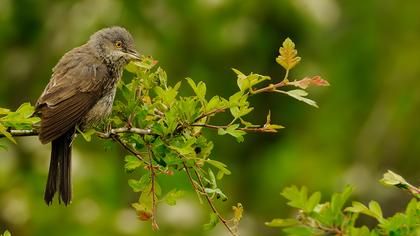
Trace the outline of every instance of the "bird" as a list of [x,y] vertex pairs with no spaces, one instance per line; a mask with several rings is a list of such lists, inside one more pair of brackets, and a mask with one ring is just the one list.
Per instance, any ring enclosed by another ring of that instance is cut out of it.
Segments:
[[51,153],[48,176],[44,196],[44,200],[47,205],[51,205],[55,194],[58,190],[58,199],[59,203],[63,202],[66,206],[72,202],[71,167],[72,145],[77,130],[84,131],[102,122],[110,115],[116,92],[117,84],[121,77],[125,66],[131,61],[140,60],[140,55],[135,49],[133,37],[125,28],[117,26],[101,29],[90,36],[89,40],[84,44],[71,50],[64,54],[53,69],[51,79],[35,104],[35,112],[41,119],[38,134],[39,139],[42,144],[51,143]]

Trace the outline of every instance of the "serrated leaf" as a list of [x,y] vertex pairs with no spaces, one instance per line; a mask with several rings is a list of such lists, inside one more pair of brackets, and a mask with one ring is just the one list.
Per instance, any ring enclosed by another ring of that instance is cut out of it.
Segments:
[[152,69],[158,62],[158,61],[153,59],[152,57],[144,56],[142,55],[140,61],[132,61],[124,68],[128,71],[132,73],[139,73],[143,70],[145,69],[148,70]]
[[300,101],[307,103],[307,104],[315,107],[318,108],[318,107],[315,101],[312,100],[304,97],[305,96],[309,95],[308,94],[306,91],[299,89],[295,89],[297,90],[284,91],[278,90],[274,90],[277,92],[283,93],[288,95]]
[[239,124],[234,124],[229,126],[225,129],[219,128],[218,130],[218,134],[221,135],[229,134],[230,135],[234,137],[235,137],[238,142],[243,142],[244,140],[243,135],[247,134],[246,133],[245,131],[238,129],[239,128]]
[[271,112],[269,109],[269,111],[266,118],[266,122],[263,127],[266,132],[277,132],[278,128],[279,129],[285,128],[283,126],[274,124],[271,124]]
[[401,176],[397,174],[390,170],[388,170],[383,176],[383,178],[379,181],[382,183],[386,185],[390,185],[393,186],[401,184],[403,185],[407,185],[407,181]]
[[269,76],[265,76],[257,74],[252,73],[248,75],[244,75],[243,73],[236,69],[232,68],[232,69],[237,75],[237,84],[240,90],[241,91],[245,91],[262,82],[266,80],[270,80],[271,79]]
[[304,209],[306,204],[307,198],[307,189],[304,185],[300,190],[295,186],[291,186],[284,189],[281,194],[283,196],[287,199],[289,200],[288,205],[299,209]]
[[204,188],[204,191],[208,194],[215,194],[218,200],[219,199],[223,201],[226,201],[228,199],[226,195],[218,188]]
[[381,208],[379,204],[377,203],[379,202],[374,201],[370,201],[369,204],[369,209],[373,214],[375,218],[379,221],[382,221],[383,217]]
[[218,224],[219,220],[218,216],[214,213],[212,213],[214,212],[210,213],[210,218],[209,222],[203,225],[203,230],[208,231],[212,229]]
[[23,103],[16,111],[15,113],[18,113],[21,117],[28,118],[34,113],[34,107],[29,103]]
[[10,133],[8,131],[7,133],[7,128],[0,124],[0,133],[4,135],[4,136],[15,144],[17,144],[17,143]]
[[91,136],[96,133],[96,130],[94,129],[90,129],[84,132],[83,132],[77,127],[76,126],[77,131],[81,134],[85,141],[90,142],[91,140]]
[[208,102],[205,107],[206,108],[206,112],[209,112],[222,109],[226,109],[227,107],[227,102],[228,101],[224,100],[218,96],[213,96]]
[[352,207],[348,207],[344,210],[347,211],[357,213],[361,213],[372,217],[381,222],[383,221],[383,218],[381,209],[379,205],[376,201],[371,201],[369,204],[369,208],[367,207],[363,204],[359,202],[354,202],[352,203]]
[[150,176],[146,174],[144,174],[139,180],[129,179],[128,182],[129,186],[133,189],[134,192],[139,192],[143,191],[150,185],[151,181]]
[[205,101],[206,90],[206,86],[204,82],[200,81],[197,85],[191,78],[187,78],[185,79],[189,82],[188,83],[193,90],[196,95],[201,101]]
[[316,76],[312,77],[306,77],[300,80],[295,81],[291,82],[288,82],[288,85],[293,85],[300,88],[305,89],[312,85],[317,86],[328,86],[330,85],[328,81],[327,80],[323,80],[320,76]]
[[173,189],[174,190],[169,191],[166,195],[164,199],[165,201],[168,205],[172,206],[176,205],[176,200],[184,196],[185,195],[185,191]]
[[231,174],[230,170],[226,169],[227,165],[221,162],[215,160],[207,159],[208,160],[204,160],[208,163],[219,169],[223,174],[229,175]]
[[319,203],[321,199],[321,193],[319,192],[315,192],[310,196],[305,205],[304,213],[309,213],[313,211],[314,209]]
[[125,156],[125,163],[124,167],[127,172],[131,172],[142,165],[142,162],[136,157],[132,155],[129,155]]
[[295,45],[291,39],[290,38],[286,38],[283,43],[282,46],[279,51],[280,55],[276,58],[276,62],[281,65],[281,66],[287,70],[291,69],[300,62],[301,58],[297,56],[297,50],[295,49]]
[[295,219],[292,218],[288,219],[281,219],[275,218],[277,219],[274,219],[269,222],[265,222],[265,225],[271,227],[287,227],[297,225],[299,224],[299,221]]
[[234,221],[237,225],[242,218],[243,214],[243,207],[241,203],[237,203],[237,205],[236,206],[232,206],[232,209],[234,213],[233,221]]
[[151,208],[146,205],[142,203],[133,203],[132,206],[136,211],[137,215],[138,218],[143,221],[147,221],[150,220],[153,215]]

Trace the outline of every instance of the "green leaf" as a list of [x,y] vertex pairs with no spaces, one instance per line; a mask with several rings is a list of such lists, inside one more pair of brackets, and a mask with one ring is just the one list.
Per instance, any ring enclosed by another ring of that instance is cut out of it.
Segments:
[[379,202],[374,201],[370,201],[369,204],[369,210],[374,214],[375,218],[379,221],[383,220],[383,217],[381,208],[379,204],[377,203]]
[[212,229],[218,224],[219,220],[218,216],[215,213],[211,212],[210,214],[210,218],[209,222],[203,225],[203,230],[208,231]]
[[381,178],[380,182],[386,185],[390,185],[393,186],[401,184],[406,185],[407,185],[407,181],[401,176],[395,173],[390,170],[388,170],[387,173],[384,174],[382,180]]
[[28,129],[32,128],[32,125],[40,121],[40,117],[32,117],[32,116],[34,112],[34,107],[29,104],[31,103],[24,103],[14,112],[8,112],[6,116],[0,118],[0,121],[4,127],[12,127],[15,129]]
[[125,156],[125,163],[124,167],[127,172],[131,172],[142,165],[142,162],[136,157],[132,155],[129,155]]
[[2,134],[8,139],[14,143],[17,144],[17,143],[10,133],[8,131],[7,133],[7,128],[0,124],[0,133]]
[[129,179],[128,182],[129,186],[133,189],[134,192],[138,192],[143,191],[150,185],[151,181],[150,176],[146,174],[144,174],[139,180]]
[[321,193],[319,192],[315,192],[310,196],[305,205],[304,213],[309,213],[313,211],[314,209],[319,203],[321,199]]
[[364,226],[360,228],[353,228],[355,227],[350,228],[350,234],[348,235],[355,236],[370,236],[372,235],[371,232],[370,232],[368,227]]
[[171,206],[177,205],[176,204],[176,200],[184,196],[185,195],[185,191],[183,191],[174,189],[170,191],[166,194],[166,195],[164,199],[167,204]]
[[244,140],[243,135],[247,134],[246,133],[245,131],[238,129],[239,128],[239,124],[234,124],[229,126],[225,129],[219,128],[218,130],[218,134],[221,135],[229,134],[230,135],[234,137],[235,137],[238,142],[243,142]]
[[227,101],[218,96],[215,96],[210,99],[210,101],[206,104],[205,108],[207,113],[211,112],[212,111],[223,109],[226,109],[227,107]]
[[151,57],[141,56],[141,60],[139,61],[132,61],[124,68],[127,70],[132,73],[139,73],[146,69],[147,70],[149,70],[154,67],[157,63],[158,62]]
[[372,217],[376,219],[380,222],[384,221],[383,220],[382,212],[380,207],[378,203],[375,201],[371,201],[369,204],[369,208],[367,207],[363,204],[359,202],[354,202],[352,203],[352,207],[348,207],[344,210],[347,211],[357,213],[361,213]]
[[76,128],[77,130],[82,136],[85,140],[85,141],[90,142],[91,140],[91,136],[96,133],[96,130],[94,129],[90,129],[84,132],[82,132],[77,126]]
[[[227,168],[226,169],[227,165],[221,162],[215,160],[207,159],[208,160],[204,160],[208,163],[219,169],[222,174],[223,172],[223,175],[230,175],[231,173]],[[219,176],[219,175],[218,173],[218,177],[220,177],[219,179],[221,179],[222,176]]]
[[315,232],[315,230],[311,228],[302,226],[295,226],[297,227],[292,227],[286,228],[282,231],[286,232],[288,235],[299,236],[311,236],[316,235]]
[[304,97],[308,95],[309,94],[305,91],[300,89],[294,89],[296,90],[285,91],[279,90],[275,90],[275,91],[286,94],[300,101],[307,103],[307,104],[315,107],[318,108],[318,107],[315,101],[312,100]]
[[270,77],[252,73],[251,74],[246,76],[243,73],[236,69],[232,68],[232,69],[237,75],[237,84],[240,90],[243,91],[244,91],[253,87],[253,86],[258,84],[266,80],[270,80]]
[[286,204],[295,208],[301,209],[305,209],[306,204],[307,200],[307,189],[304,185],[300,190],[295,186],[291,186],[284,189],[281,194],[283,196],[290,201]]
[[11,236],[11,233],[7,230],[1,235],[4,236]]
[[228,199],[226,195],[218,188],[213,188],[215,189],[210,188],[206,188],[204,189],[207,194],[215,194],[217,199],[219,199],[223,201],[226,201]]
[[281,66],[287,70],[291,69],[300,62],[301,58],[297,56],[297,50],[295,49],[295,45],[293,41],[289,38],[286,38],[283,43],[281,48],[279,50],[280,55],[276,58],[276,62],[281,65]]
[[205,101],[206,90],[206,86],[204,82],[200,81],[197,85],[191,78],[186,78],[186,79],[196,95],[201,101]]
[[277,219],[274,219],[269,222],[265,222],[265,225],[271,227],[287,227],[297,225],[299,224],[299,221],[293,218],[287,219],[281,219],[275,218]]
[[333,212],[333,217],[335,217],[340,213],[342,208],[343,208],[345,203],[348,199],[353,191],[353,189],[351,186],[347,185],[343,191],[342,193],[334,193],[331,199],[331,208]]

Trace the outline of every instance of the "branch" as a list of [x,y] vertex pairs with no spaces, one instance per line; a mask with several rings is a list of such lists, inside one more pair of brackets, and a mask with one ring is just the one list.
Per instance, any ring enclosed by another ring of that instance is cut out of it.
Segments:
[[251,94],[256,94],[266,92],[275,92],[276,89],[282,87],[289,85],[287,79],[286,79],[280,82],[275,84],[271,84],[263,88],[254,90],[251,91]]
[[199,121],[203,118],[209,116],[219,113],[221,113],[225,111],[225,109],[217,109],[210,112],[206,113],[204,113],[194,120],[194,122],[198,122]]
[[[118,128],[112,129],[107,132],[95,132],[98,137],[106,139],[111,137],[112,134],[127,133],[133,133],[141,135],[145,135],[152,134],[152,133],[151,129],[130,128],[126,127],[120,127],[122,128]],[[36,136],[39,134],[38,130],[32,129],[34,130],[8,130],[8,131],[13,137],[26,136]],[[6,137],[4,136],[5,135],[0,133],[0,138]]]
[[[238,128],[238,130],[241,130],[247,132],[251,132],[268,133],[276,133],[277,131],[273,129],[268,129],[264,127],[260,127],[256,128]],[[224,129],[228,128],[228,125],[219,125],[201,124],[190,124],[190,126],[195,126],[209,128],[213,129],[217,129],[221,128]]]
[[[38,135],[38,131],[36,130],[8,130],[8,131],[11,135],[15,137],[22,136],[36,136]],[[5,135],[0,133],[0,138],[1,138],[5,137]]]
[[152,194],[152,212],[153,212],[151,220],[152,220],[152,227],[154,230],[158,230],[159,228],[159,227],[156,221],[156,213],[157,215],[156,206],[156,201],[155,182],[155,172],[154,167],[152,163],[152,154],[150,144],[147,144],[147,147],[149,159],[149,168],[151,172],[150,174],[151,176],[151,189],[150,193]]
[[140,160],[144,162],[145,164],[149,164],[141,155],[141,154],[131,147],[130,146],[130,145],[126,143],[122,140],[121,139],[119,135],[111,135],[110,137],[115,141],[118,143],[125,149],[129,152],[131,153]]
[[[204,191],[205,194],[204,195],[209,205],[212,210],[227,229],[233,236],[237,236],[237,235],[231,228],[228,224],[228,223],[222,216],[218,211],[208,194]],[[196,174],[200,188],[205,189],[204,185],[202,181],[201,177],[195,169],[193,169],[195,174]]]
[[106,138],[110,138],[110,136],[114,134],[125,133],[133,133],[141,135],[145,135],[152,134],[151,129],[143,129],[130,127],[122,127],[120,128],[110,129],[109,131],[104,133],[102,132],[96,132],[96,134],[98,137],[106,139]]

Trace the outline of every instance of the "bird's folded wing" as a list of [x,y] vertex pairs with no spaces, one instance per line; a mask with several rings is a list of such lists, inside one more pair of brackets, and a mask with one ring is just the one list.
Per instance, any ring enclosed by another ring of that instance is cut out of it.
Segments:
[[107,71],[105,66],[97,63],[93,58],[79,52],[81,48],[75,48],[64,56],[54,69],[52,78],[45,90],[37,102],[36,110],[41,113],[41,128],[39,133],[39,137],[42,143],[47,143],[57,138],[63,134],[68,130],[78,124],[84,116],[96,103],[102,95],[101,92]]
[[40,108],[41,116],[41,126],[39,134],[39,138],[42,143],[47,143],[59,137],[71,128],[75,126],[93,106],[97,101],[93,94],[94,93],[84,93],[80,92],[75,94],[67,99],[56,104],[52,106],[44,106]]

